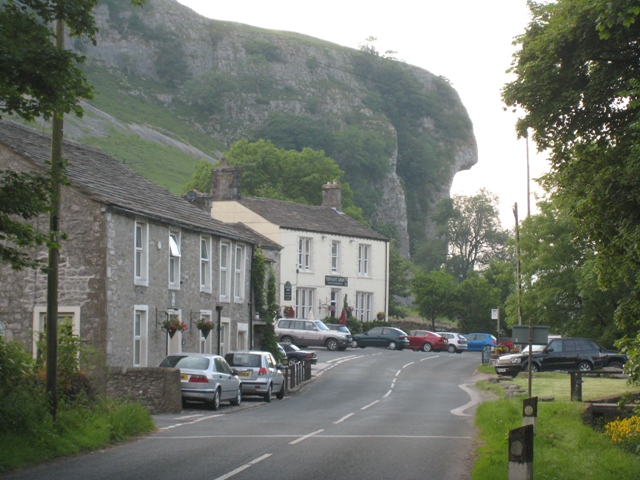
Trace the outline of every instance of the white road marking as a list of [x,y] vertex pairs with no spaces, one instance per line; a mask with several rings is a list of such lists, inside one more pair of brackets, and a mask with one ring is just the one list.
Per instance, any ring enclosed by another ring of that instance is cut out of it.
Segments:
[[337,424],[341,423],[350,417],[354,415],[354,413],[351,413],[346,415],[340,419],[332,423]]
[[433,356],[421,359],[420,361],[423,362],[421,361],[429,360],[435,358],[437,358],[441,355],[437,355]]
[[388,397],[392,392],[392,390],[390,390],[382,397],[384,398]]
[[[407,364],[402,367],[402,369],[403,369],[415,363],[416,362],[411,362]],[[399,375],[400,371],[399,370],[396,374],[396,376]]]
[[461,389],[468,393],[471,399],[468,403],[462,406],[452,410],[451,411],[452,414],[458,416],[472,416],[463,412],[466,410],[480,403],[480,397],[474,390],[470,388],[465,385],[458,385]]
[[302,437],[301,437],[294,441],[289,443],[291,445],[293,445],[305,440],[324,431],[324,429],[321,429],[316,431]]
[[380,401],[378,400],[375,401],[361,408],[361,410],[365,410],[378,403]]
[[273,454],[265,454],[240,467],[239,467],[232,471],[222,476],[217,478],[216,480],[224,480],[230,478],[265,459],[271,456]]

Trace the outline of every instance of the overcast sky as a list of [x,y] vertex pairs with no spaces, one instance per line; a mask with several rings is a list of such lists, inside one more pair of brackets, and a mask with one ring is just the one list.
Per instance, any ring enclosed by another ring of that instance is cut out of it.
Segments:
[[[511,63],[511,56],[515,48],[512,43],[514,37],[523,33],[530,17],[525,0],[493,0],[486,2],[475,0],[428,0],[421,2],[402,0],[382,3],[358,0],[328,0],[304,3],[297,0],[236,0],[225,2],[215,2],[211,0],[177,0],[205,17],[237,22],[263,28],[296,32],[357,49],[370,35],[377,38],[376,47],[379,52],[394,50],[398,59],[448,78],[459,94],[473,123],[479,154],[479,163],[470,170],[456,174],[451,194],[473,195],[483,187],[500,197],[500,217],[504,228],[514,228],[513,206],[517,201],[520,220],[527,215],[527,148],[524,140],[517,140],[514,127],[516,115],[504,111],[499,95],[503,85],[511,79],[506,73]],[[537,188],[533,179],[546,171],[547,164],[543,156],[537,156],[534,144],[529,144],[531,192]],[[535,200],[532,194],[531,205],[534,213]]]

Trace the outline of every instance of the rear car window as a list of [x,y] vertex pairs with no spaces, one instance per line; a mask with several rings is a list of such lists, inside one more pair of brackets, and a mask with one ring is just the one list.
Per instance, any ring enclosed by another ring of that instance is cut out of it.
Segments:
[[278,327],[281,328],[290,328],[291,321],[289,320],[280,320],[278,324]]
[[261,359],[260,355],[252,354],[228,354],[225,358],[230,366],[235,367],[255,367],[259,368],[261,365]]
[[166,367],[203,370],[207,370],[209,366],[209,359],[202,357],[178,356],[172,356],[164,359],[160,365],[160,367]]

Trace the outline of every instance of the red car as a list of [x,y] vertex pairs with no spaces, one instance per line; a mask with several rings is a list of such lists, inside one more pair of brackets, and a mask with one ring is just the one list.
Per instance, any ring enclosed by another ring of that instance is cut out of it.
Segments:
[[446,338],[436,333],[425,330],[413,330],[409,332],[408,340],[410,341],[408,348],[417,351],[421,350],[426,352],[433,351],[446,351],[448,348],[448,342]]

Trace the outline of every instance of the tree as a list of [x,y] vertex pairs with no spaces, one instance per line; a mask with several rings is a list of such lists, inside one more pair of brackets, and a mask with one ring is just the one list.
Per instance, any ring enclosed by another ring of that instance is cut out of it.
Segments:
[[[530,129],[539,149],[548,151],[552,169],[545,179],[545,184],[557,200],[559,208],[566,209],[584,228],[589,241],[593,242],[599,279],[604,284],[614,288],[619,282],[627,282],[632,288],[630,294],[620,301],[614,317],[621,327],[637,326],[640,315],[640,282],[637,274],[640,263],[640,127],[637,121],[640,101],[640,52],[636,47],[640,34],[639,9],[636,3],[625,0],[559,0],[549,4],[529,3],[532,19],[525,32],[516,41],[521,48],[515,53],[511,71],[517,78],[504,87],[503,98],[506,105],[524,113],[517,126],[519,135],[526,135]],[[628,345],[632,354],[640,356],[640,341]]]
[[412,283],[413,291],[420,315],[432,322],[432,328],[435,329],[435,321],[444,316],[450,316],[453,312],[453,305],[455,301],[456,289],[456,282],[455,278],[444,270],[434,270],[429,272],[421,272],[416,275]]
[[497,329],[496,322],[491,319],[491,310],[495,308],[499,304],[500,292],[498,288],[490,284],[488,280],[479,275],[478,273],[473,272],[457,287],[456,303],[454,307],[455,313],[454,317],[457,319],[460,330],[467,332],[479,332],[496,333]]
[[457,195],[450,199],[444,201],[439,205],[435,216],[436,222],[440,224],[439,231],[446,240],[448,251],[446,267],[456,278],[463,280],[477,268],[488,265],[492,259],[503,258],[505,254],[505,246],[508,236],[507,232],[501,229],[498,215],[498,197],[483,189],[473,196],[463,196]]
[[401,304],[399,299],[408,297],[411,292],[410,276],[411,274],[411,262],[402,256],[394,241],[390,243],[389,258],[389,307],[388,315],[394,317],[403,318],[408,315],[405,309]]

